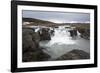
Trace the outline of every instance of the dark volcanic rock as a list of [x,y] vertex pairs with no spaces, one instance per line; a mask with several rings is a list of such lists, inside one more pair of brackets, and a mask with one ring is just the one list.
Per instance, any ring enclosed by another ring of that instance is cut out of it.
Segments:
[[73,30],[69,30],[71,38],[72,37],[77,36],[77,30],[75,29],[71,29]]
[[54,30],[50,30],[50,35],[53,36],[54,36],[54,32],[56,32]]
[[27,52],[23,54],[23,60],[22,58],[23,62],[27,62],[40,61],[47,61],[50,56],[45,53],[42,51],[37,51],[33,52],[34,51],[30,52]]
[[90,30],[88,29],[80,29],[78,28],[79,33],[80,33],[82,38],[87,39],[89,40],[90,38]]
[[22,48],[23,46],[22,51],[23,51],[22,56],[22,61],[25,62],[35,61],[39,61],[48,60],[48,57],[51,57],[49,55],[43,52],[41,47],[39,45],[40,38],[39,34],[35,32],[31,29],[25,29],[27,28],[24,29],[23,27],[22,38]]
[[89,53],[86,52],[82,50],[75,50],[77,49],[73,50],[69,52],[66,54],[65,54],[57,59],[58,60],[71,60],[84,59],[89,59],[90,57]]
[[51,35],[50,37],[49,29],[45,28],[43,28],[39,31],[41,32],[40,35],[41,40],[51,40]]
[[38,34],[32,31],[34,30],[31,29],[23,29],[22,36],[23,47],[23,51],[29,51],[27,50],[31,51],[38,50],[39,46],[39,41],[40,39]]

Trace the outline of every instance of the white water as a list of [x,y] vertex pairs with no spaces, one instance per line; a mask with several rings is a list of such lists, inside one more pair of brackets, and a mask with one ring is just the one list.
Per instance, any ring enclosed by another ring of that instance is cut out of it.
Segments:
[[40,46],[44,47],[45,49],[43,51],[50,55],[52,59],[53,59],[57,58],[70,51],[74,49],[78,49],[83,50],[89,53],[90,51],[90,41],[82,38],[79,36],[81,34],[78,33],[78,36],[73,38],[71,36],[70,38],[70,33],[67,31],[71,29],[64,29],[56,28],[55,31],[55,35],[53,36],[52,37],[50,41],[42,41],[40,42]]

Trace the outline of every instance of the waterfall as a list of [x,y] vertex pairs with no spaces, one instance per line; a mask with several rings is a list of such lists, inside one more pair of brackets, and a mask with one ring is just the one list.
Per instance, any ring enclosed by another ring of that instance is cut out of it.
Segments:
[[90,51],[90,42],[87,40],[85,40],[80,37],[80,34],[77,30],[77,36],[74,40],[73,37],[70,36],[70,34],[69,30],[72,30],[70,28],[66,28],[66,29],[62,27],[59,28],[55,28],[54,32],[55,30],[55,32],[54,36],[52,36],[50,41],[42,41],[40,42],[40,46],[44,47],[45,48],[44,51],[45,52],[50,55],[52,59],[53,59],[57,58],[70,51],[74,49],[80,49],[85,51],[88,52]]

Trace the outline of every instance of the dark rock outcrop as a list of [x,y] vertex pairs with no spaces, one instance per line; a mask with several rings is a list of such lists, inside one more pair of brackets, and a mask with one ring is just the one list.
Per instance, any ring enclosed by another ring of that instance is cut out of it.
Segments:
[[51,40],[51,35],[50,37],[49,29],[45,28],[43,28],[39,31],[41,32],[40,35],[40,40]]
[[36,33],[31,29],[23,29],[22,36],[23,47],[23,51],[31,50],[32,51],[37,50],[38,47],[39,49],[39,44],[38,44],[40,39],[39,35]]
[[77,30],[75,29],[73,30],[69,30],[71,38],[72,37],[77,36]]
[[27,51],[29,52],[23,53],[23,62],[27,62],[40,61],[47,61],[50,56],[42,51],[34,51],[36,52],[30,51],[31,52]]
[[72,60],[85,59],[89,59],[90,57],[89,53],[86,52],[82,50],[75,50],[77,49],[73,50],[65,54],[57,59],[58,60]]
[[37,61],[47,60],[49,56],[50,55],[48,55],[42,51],[42,49],[39,45],[40,38],[39,34],[35,32],[31,29],[28,29],[24,28],[26,29],[22,28],[24,29],[21,31],[23,31],[22,34],[22,61],[24,62]]
[[77,28],[79,32],[81,35],[80,36],[85,39],[88,39],[89,41],[90,37],[90,29],[81,28]]
[[56,32],[54,30],[50,30],[50,35],[53,36],[54,36],[54,32]]

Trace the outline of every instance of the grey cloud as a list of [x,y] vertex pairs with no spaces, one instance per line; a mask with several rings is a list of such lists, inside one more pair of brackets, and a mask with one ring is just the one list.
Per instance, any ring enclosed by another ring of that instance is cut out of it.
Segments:
[[54,22],[52,21],[55,20],[63,22],[69,22],[73,21],[80,22],[90,22],[90,14],[88,13],[82,13],[68,12],[54,12],[48,11],[50,12],[44,11],[36,11],[32,10],[34,11],[27,10],[23,10],[22,15],[24,16],[22,17],[35,18],[45,20]]

